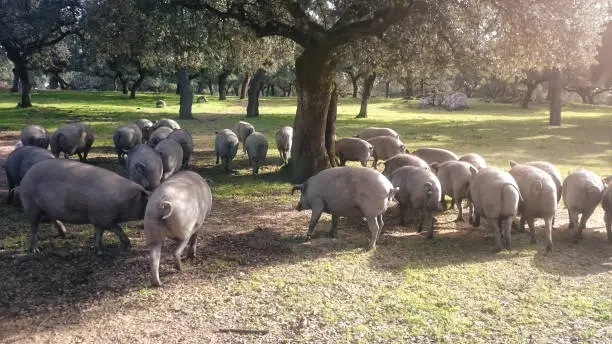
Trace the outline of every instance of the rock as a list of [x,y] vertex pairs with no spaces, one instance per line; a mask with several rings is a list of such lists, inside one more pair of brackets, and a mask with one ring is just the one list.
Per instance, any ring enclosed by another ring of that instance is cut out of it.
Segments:
[[468,99],[466,95],[461,92],[452,92],[445,97],[441,105],[445,108],[450,111],[463,110],[468,108]]
[[163,100],[160,100],[156,101],[156,107],[158,108],[162,108],[166,107],[166,102]]
[[202,95],[203,96],[199,96],[196,101],[198,103],[208,102],[207,98],[206,97]]

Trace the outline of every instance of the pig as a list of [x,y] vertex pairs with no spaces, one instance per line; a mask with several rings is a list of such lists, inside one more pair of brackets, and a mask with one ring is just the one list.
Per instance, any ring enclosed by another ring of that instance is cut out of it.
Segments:
[[18,140],[14,146],[14,150],[15,150],[24,146],[21,140]]
[[[591,171],[585,169],[581,169],[571,173],[565,179],[562,186],[562,197],[565,205],[568,210],[570,225],[568,228],[576,228],[575,241],[578,242],[589,218],[602,199],[604,188],[604,183],[598,175]],[[581,213],[580,221],[577,220]]]
[[283,126],[277,131],[275,136],[277,148],[283,164],[288,164],[292,145],[293,135],[293,128],[290,126]]
[[116,129],[113,134],[113,140],[115,148],[118,158],[120,164],[124,164],[125,160],[125,156],[129,150],[137,145],[142,143],[142,132],[139,127],[135,124],[127,124]]
[[367,162],[374,152],[373,147],[370,143],[360,138],[348,137],[349,138],[344,138],[335,142],[335,154],[339,161],[339,166],[345,166],[346,161],[359,161],[363,167],[366,167]]
[[94,251],[99,255],[103,253],[101,246],[103,231],[108,230],[117,235],[124,249],[129,249],[130,241],[118,223],[143,219],[149,193],[141,186],[106,169],[75,161],[60,159],[47,159],[34,164],[23,178],[20,188],[20,199],[31,226],[28,251],[32,254],[37,253],[36,236],[41,218],[46,217],[54,222],[56,226],[63,227],[62,222],[77,224],[92,224],[95,230]]
[[249,161],[249,164],[252,168],[253,175],[257,175],[260,167],[265,163],[268,147],[268,142],[266,138],[262,133],[258,132],[254,132],[247,137],[245,141],[245,145]]
[[411,153],[418,156],[424,160],[429,164],[436,163],[440,164],[447,161],[455,161],[460,158],[454,153],[448,150],[437,148],[431,148],[427,147],[425,148],[420,148]]
[[504,243],[507,248],[510,248],[511,242],[511,223],[518,211],[518,204],[521,197],[519,189],[512,175],[496,167],[489,166],[480,170],[472,178],[470,182],[470,193],[473,209],[470,213],[470,217],[469,222],[475,227],[479,226],[481,216],[486,218],[493,232],[494,238],[494,251],[499,252],[502,248],[502,240],[501,236],[503,230]]
[[400,215],[400,223],[404,225],[408,210],[416,211],[419,219],[418,230],[419,234],[423,229],[425,223],[429,228],[427,238],[433,238],[435,212],[438,210],[441,200],[441,186],[439,181],[435,174],[430,170],[414,166],[404,166],[394,171],[390,180],[393,186],[399,188],[399,192],[394,196],[399,203]]
[[[437,176],[440,182],[442,190],[442,197],[447,195],[451,197],[452,201],[452,204],[456,204],[458,211],[458,215],[455,221],[463,221],[462,199],[470,200],[470,188],[469,186],[471,178],[478,172],[477,168],[470,163],[463,161],[448,161],[436,166]],[[442,208],[446,210],[446,203],[442,198]]]
[[159,154],[162,162],[163,172],[161,181],[168,179],[172,175],[180,170],[183,156],[183,152],[182,148],[179,143],[173,140],[164,140],[156,145],[155,149]]
[[243,121],[238,121],[234,126],[232,130],[237,136],[239,140],[239,142],[243,144],[243,153],[246,153],[246,144],[245,146],[246,138],[256,131],[255,130],[254,126],[250,123]]
[[56,159],[63,151],[65,159],[77,153],[79,160],[85,162],[88,154],[94,141],[94,134],[89,126],[79,122],[67,124],[57,129],[50,138],[51,152],[55,155]]
[[141,131],[142,135],[142,139],[141,143],[147,143],[150,135],[154,129],[153,127],[154,125],[152,121],[148,119],[139,119],[134,122],[138,126]]
[[[525,162],[521,164],[527,165],[536,167],[544,171],[550,175],[554,182],[556,186],[557,192],[557,202],[559,202],[562,196],[562,186],[563,180],[560,172],[556,166],[548,162],[544,161],[533,161],[529,162]],[[511,168],[519,163],[511,160],[509,162]],[[553,223],[554,226],[554,220]]]
[[183,152],[182,165],[181,163],[182,168],[186,168],[189,164],[190,158],[193,152],[193,139],[190,133],[183,129],[178,129],[169,134],[167,138],[175,141],[181,145]]
[[430,169],[430,166],[424,160],[417,156],[412,154],[397,154],[383,162],[384,166],[383,174],[389,179],[394,171],[404,166],[414,166],[419,167],[425,169]]
[[154,130],[163,127],[167,127],[172,129],[175,130],[181,129],[181,126],[174,120],[166,118],[163,118],[153,122],[153,126]]
[[292,194],[298,189],[302,194],[296,207],[298,211],[312,209],[311,217],[307,234],[307,241],[311,238],[321,214],[325,212],[332,215],[332,224],[330,234],[333,238],[336,234],[339,216],[366,218],[371,235],[368,249],[374,249],[380,233],[384,225],[383,215],[398,190],[379,172],[370,168],[358,167],[337,167],[324,170],[311,177],[302,184],[294,185],[292,189]]
[[602,196],[602,207],[604,211],[604,220],[606,228],[607,236],[609,242],[612,243],[612,190],[611,185],[612,187],[612,182],[609,178],[605,184],[605,189]]
[[400,142],[400,138],[399,134],[392,129],[388,128],[372,127],[368,127],[361,130],[355,137],[360,138],[367,141],[372,138],[380,136],[386,136],[396,138]]
[[154,130],[151,134],[149,138],[148,145],[149,145],[154,148],[157,144],[163,140],[165,140],[174,130],[168,127],[161,127],[159,128]]
[[19,186],[26,172],[35,164],[41,161],[55,158],[53,154],[47,150],[36,146],[24,146],[10,153],[3,165],[6,171],[9,192],[7,199],[7,203],[11,203],[14,198],[15,188]]
[[544,219],[547,239],[546,251],[549,252],[553,249],[552,234],[552,222],[557,209],[557,188],[551,176],[543,170],[533,166],[520,164],[516,164],[511,168],[510,173],[517,183],[522,199],[519,203],[517,212],[521,214],[521,223],[527,222],[531,233],[531,242],[536,244],[534,218],[540,218]]
[[216,132],[215,143],[216,160],[216,164],[219,164],[219,157],[223,163],[225,172],[230,172],[230,165],[232,161],[236,155],[238,149],[239,143],[238,137],[234,132],[229,129],[223,129],[223,130]]
[[367,140],[373,147],[373,155],[374,161],[372,165],[373,168],[376,168],[379,159],[387,159],[397,154],[406,153],[406,148],[404,144],[396,138],[388,136],[377,136],[379,137],[374,137]]
[[465,155],[464,155],[459,158],[460,161],[464,161],[470,163],[478,170],[479,170],[487,166],[487,164],[484,158],[478,154],[474,153],[470,153]]
[[36,146],[44,149],[48,148],[50,140],[47,130],[43,127],[39,125],[29,125],[22,129],[20,136],[20,140],[24,146]]
[[128,153],[128,157],[125,164],[126,172],[127,170],[128,179],[142,186],[147,190],[153,190],[160,184],[163,174],[163,164],[160,156],[158,152],[149,146],[144,144],[140,144],[132,148]]
[[145,236],[150,255],[150,260],[152,275],[152,286],[162,286],[159,276],[159,263],[163,244],[166,236],[179,242],[174,252],[175,261],[177,270],[182,270],[181,257],[185,247],[189,244],[188,257],[195,259],[197,235],[212,209],[212,192],[206,181],[197,173],[190,171],[181,171],[171,177],[152,193],[147,204],[144,217],[144,228]]

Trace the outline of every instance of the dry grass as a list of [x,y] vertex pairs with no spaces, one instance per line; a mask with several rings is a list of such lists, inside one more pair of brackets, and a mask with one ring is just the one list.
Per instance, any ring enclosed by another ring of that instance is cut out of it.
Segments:
[[[607,242],[600,209],[592,216],[582,242],[574,245],[564,209],[559,209],[553,237],[555,249],[546,255],[540,222],[537,245],[530,245],[528,233],[514,233],[512,250],[492,254],[492,239],[483,226],[475,231],[464,222],[454,223],[454,210],[438,215],[438,231],[432,241],[397,223],[397,209],[393,208],[385,215],[386,231],[376,251],[364,251],[370,233],[360,219],[341,219],[338,238],[328,238],[329,217],[323,217],[311,242],[302,242],[310,212],[293,211],[298,196],[290,196],[276,153],[261,177],[250,177],[242,155],[238,158],[235,175],[226,176],[213,164],[211,132],[232,122],[238,117],[229,106],[228,114],[203,113],[189,126],[196,135],[197,150],[192,168],[213,181],[214,207],[198,245],[198,258],[186,263],[186,270],[175,272],[170,254],[173,244],[164,249],[160,270],[164,288],[150,289],[147,255],[140,221],[125,225],[134,246],[130,252],[121,253],[116,237],[106,234],[104,241],[110,252],[104,257],[95,257],[91,251],[93,231],[90,226],[71,226],[68,239],[59,239],[50,225],[44,225],[38,233],[42,254],[31,258],[24,253],[28,225],[17,207],[1,206],[0,215],[0,343],[104,343],[113,342],[136,343],[161,342],[279,343],[398,342],[500,343],[517,342],[558,343],[610,343],[612,335],[612,244]],[[573,108],[566,121],[572,123],[550,137],[539,138],[539,132],[553,130],[524,118],[541,114],[539,109],[528,115],[517,112],[524,120],[516,124],[506,106],[478,108],[466,113],[419,112],[396,101],[374,103],[371,122],[389,120],[411,144],[444,146],[460,152],[477,151],[502,168],[508,158],[519,160],[539,158],[546,154],[566,172],[581,162],[604,175],[608,165],[609,122],[602,114],[607,108]],[[109,111],[99,125],[102,131],[91,163],[121,172],[104,135],[114,123],[138,116],[139,112],[114,114],[109,108],[120,100],[108,101]],[[263,109],[269,114],[255,125],[271,136],[280,123],[291,120],[283,99]],[[339,131],[344,135],[363,123],[349,118],[356,104],[346,103],[340,109]],[[71,102],[68,108],[86,109],[75,93]],[[482,112],[500,110],[496,123]],[[49,121],[60,121],[62,109]],[[412,117],[397,118],[402,110]],[[103,114],[84,112],[93,119]],[[10,129],[19,124],[7,121]],[[464,121],[469,129],[457,127]],[[3,115],[0,96],[0,122]],[[514,141],[516,149],[506,147]],[[552,154],[558,145],[563,150]]]

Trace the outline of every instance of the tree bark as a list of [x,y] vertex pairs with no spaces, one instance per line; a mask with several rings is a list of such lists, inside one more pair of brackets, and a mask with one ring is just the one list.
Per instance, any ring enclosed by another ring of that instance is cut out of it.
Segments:
[[180,100],[179,119],[193,119],[192,113],[193,93],[190,80],[189,79],[186,67],[182,67],[177,69],[177,76],[179,88],[181,92],[180,95]]
[[329,109],[332,91],[334,71],[335,66],[327,49],[316,47],[307,47],[296,60],[296,77],[297,109],[294,124],[294,137],[291,157],[292,180],[296,183],[300,183],[322,170],[330,167],[329,158],[325,145],[326,128],[328,124],[327,117]]
[[219,96],[219,100],[226,100],[227,91],[227,87],[226,85],[228,76],[230,75],[230,71],[224,70],[218,75],[218,84]]
[[241,86],[239,98],[241,99],[245,99],[248,85],[249,84],[250,76],[249,72],[245,72],[243,81]]
[[326,149],[329,159],[330,165],[333,167],[337,166],[335,158],[335,136],[336,128],[337,106],[338,94],[337,85],[333,82],[329,106],[327,115],[325,133],[325,145]]
[[269,86],[270,92],[270,96],[276,96],[276,93],[274,84],[270,84],[270,88]]
[[20,81],[19,74],[17,68],[13,68],[12,70],[13,74],[13,78],[11,92],[18,92],[20,87]]
[[259,96],[262,89],[265,78],[266,72],[263,68],[259,68],[250,80],[248,88],[248,92],[247,117],[259,117]]
[[204,91],[204,80],[201,78],[199,78],[197,83],[197,87],[196,92],[198,94],[202,94]]
[[131,87],[130,90],[130,97],[131,99],[135,99],[136,95],[136,91],[137,91],[139,87],[142,83],[145,77],[144,73],[143,72],[139,72],[139,76],[138,78]]
[[362,93],[361,106],[360,111],[356,118],[367,118],[367,108],[369,99],[371,94],[371,90],[375,81],[376,77],[376,72],[372,72],[370,75],[368,75],[364,82]]
[[119,72],[117,72],[117,76],[120,81],[122,84],[122,93],[124,94],[128,94],[128,85],[127,78],[126,80],[123,76],[123,73]]
[[213,86],[212,79],[211,81],[209,78],[208,83],[209,92],[211,96],[214,95],[213,90]]
[[561,71],[557,68],[553,68],[550,74],[549,97],[550,95],[550,105],[549,124],[555,126],[561,126],[561,113],[562,101],[561,99],[563,87],[562,82]]
[[533,93],[537,87],[538,83],[531,82],[527,82],[529,83],[526,83],[527,87],[527,89],[522,101],[521,107],[525,109],[527,109]]
[[386,81],[385,86],[385,98],[389,98],[390,96],[390,81]]
[[27,66],[24,60],[23,63],[16,64],[16,68],[21,82],[21,103],[18,105],[23,108],[31,107],[32,106],[30,93],[31,89],[31,85],[28,72]]
[[358,84],[359,76],[354,74],[355,73],[352,72],[348,73],[351,79],[352,84],[353,88],[352,98],[357,98],[358,92]]

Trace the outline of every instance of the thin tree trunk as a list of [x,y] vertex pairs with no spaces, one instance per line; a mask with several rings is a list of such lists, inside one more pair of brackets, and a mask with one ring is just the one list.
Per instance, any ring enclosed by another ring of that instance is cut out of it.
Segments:
[[127,79],[124,78],[122,73],[120,72],[118,72],[117,75],[119,79],[122,84],[122,93],[124,94],[128,94],[128,84]]
[[521,106],[522,108],[527,109],[533,93],[537,87],[537,83],[528,82],[527,85],[527,90],[523,98]]
[[337,108],[338,94],[337,85],[333,82],[331,95],[327,115],[325,133],[325,145],[330,164],[333,167],[337,166],[335,158],[335,140],[336,126]]
[[289,83],[289,87],[288,89],[287,96],[290,97],[292,96],[292,92],[293,84],[291,83]]
[[259,68],[250,80],[248,88],[248,92],[247,117],[259,117],[259,99],[260,91],[263,87],[262,88],[265,78],[266,72],[263,68]]
[[219,96],[219,100],[226,100],[227,91],[227,87],[226,85],[227,79],[230,74],[230,72],[226,70],[223,70],[218,76],[218,84]]
[[276,96],[276,93],[274,84],[270,84],[270,95],[272,96]]
[[328,51],[312,47],[305,49],[296,61],[296,77],[297,109],[294,124],[294,137],[291,155],[292,178],[294,182],[301,183],[311,176],[329,167],[329,158],[325,145],[326,128],[328,124],[327,119],[331,97],[335,67],[330,58]]
[[376,77],[376,72],[373,72],[365,79],[362,92],[361,106],[360,111],[356,118],[367,118],[367,108],[369,99],[371,94],[371,90],[375,81]]
[[177,76],[179,88],[181,91],[180,96],[180,100],[179,119],[193,119],[192,113],[193,93],[190,80],[189,79],[186,67],[182,67],[177,70]]
[[214,95],[213,90],[213,86],[212,79],[211,81],[209,78],[208,83],[209,92],[211,96]]
[[13,78],[11,92],[19,92],[20,84],[19,72],[18,72],[17,68],[13,68],[12,70],[13,74]]
[[385,98],[389,98],[390,96],[390,81],[386,81],[385,86]]
[[20,107],[25,108],[32,106],[31,100],[31,96],[30,92],[31,90],[31,86],[28,72],[25,60],[24,62],[17,65],[17,69],[21,83],[21,100]]
[[550,85],[549,87],[550,105],[549,124],[555,126],[560,126],[561,124],[562,90],[563,90],[562,83],[561,71],[557,68],[553,68],[550,75]]
[[358,90],[358,82],[359,78],[355,75],[353,73],[349,73],[349,77],[350,76],[353,88],[352,98],[357,98]]
[[199,77],[197,84],[197,88],[196,93],[199,94],[203,94],[204,90],[204,82],[201,77],[200,79]]
[[245,99],[248,86],[250,78],[250,76],[249,72],[245,72],[243,81],[241,86],[239,99]]
[[137,91],[139,87],[142,83],[145,77],[144,73],[140,72],[139,71],[139,76],[130,89],[130,97],[131,99],[135,99],[136,95],[136,91]]

